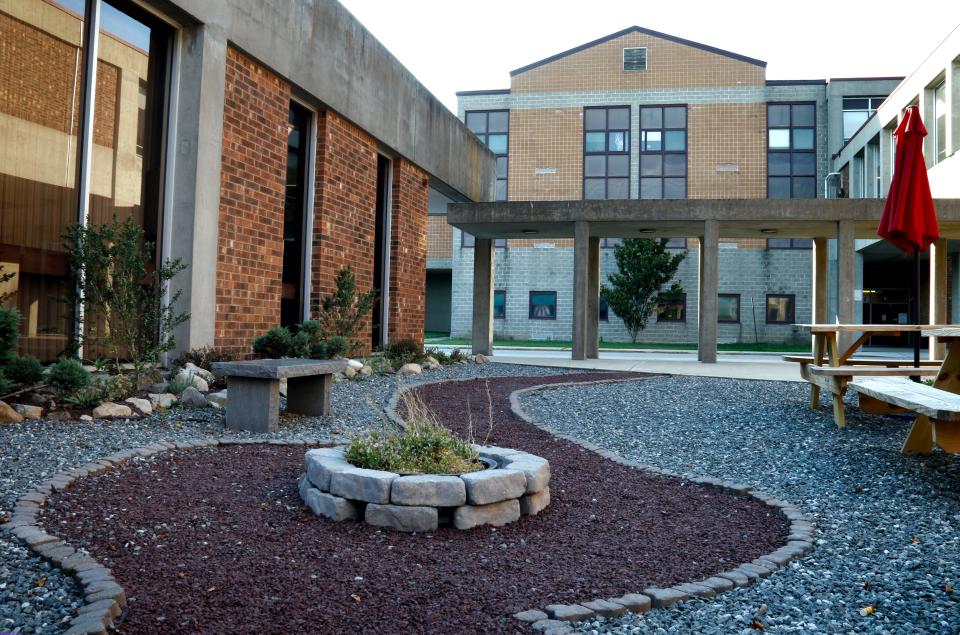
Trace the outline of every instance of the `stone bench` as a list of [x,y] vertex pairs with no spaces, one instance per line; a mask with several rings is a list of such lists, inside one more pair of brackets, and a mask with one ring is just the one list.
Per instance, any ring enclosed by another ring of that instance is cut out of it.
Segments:
[[214,363],[212,369],[214,373],[227,378],[229,395],[226,410],[226,422],[229,429],[257,432],[274,432],[278,429],[280,380],[287,379],[287,412],[315,416],[330,414],[330,397],[333,373],[344,372],[348,365],[344,360],[264,359],[247,361]]

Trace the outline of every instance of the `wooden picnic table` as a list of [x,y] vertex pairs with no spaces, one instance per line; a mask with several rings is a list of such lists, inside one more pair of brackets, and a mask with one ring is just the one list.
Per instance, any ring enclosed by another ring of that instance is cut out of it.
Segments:
[[[951,422],[946,419],[947,414],[943,414],[944,419],[933,418],[924,414],[918,414],[910,433],[902,448],[905,453],[929,453],[937,443],[945,450],[955,452],[960,451],[960,423],[956,423],[956,415]],[[947,352],[932,387],[936,389],[946,391],[955,395],[960,395],[960,327],[956,326],[923,328],[920,335],[934,338],[947,345]],[[895,404],[909,408],[909,404]],[[946,403],[945,408],[952,405]],[[937,422],[944,424],[936,426]],[[956,408],[955,402],[951,407]]]

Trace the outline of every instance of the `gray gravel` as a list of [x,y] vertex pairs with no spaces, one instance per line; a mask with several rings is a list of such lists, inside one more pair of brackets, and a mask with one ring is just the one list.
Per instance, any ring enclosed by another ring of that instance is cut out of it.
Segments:
[[[146,418],[115,421],[73,422],[30,421],[0,426],[0,516],[10,510],[18,497],[37,483],[59,471],[93,461],[118,451],[141,446],[160,440],[172,441],[203,436],[232,436],[248,438],[290,439],[311,438],[344,440],[353,434],[384,425],[376,411],[384,406],[399,380],[393,376],[376,376],[355,381],[341,381],[333,386],[334,417],[281,416],[280,432],[272,435],[256,435],[231,432],[225,428],[222,413],[214,409],[174,409],[167,413]],[[0,532],[0,633],[59,633],[80,605],[79,587],[74,581],[32,554],[16,539]],[[448,366],[400,381],[407,383],[474,377],[520,375],[554,375],[565,372],[557,369],[497,364]]]
[[[810,410],[806,384],[685,377],[665,377],[634,383],[551,389],[524,397],[527,412],[549,425],[615,451],[631,459],[674,471],[733,480],[795,503],[816,520],[819,532],[815,551],[755,586],[720,595],[715,600],[695,600],[644,615],[592,620],[577,626],[584,633],[757,633],[750,625],[756,619],[767,632],[886,633],[960,633],[960,464],[955,457],[941,452],[919,457],[905,457],[898,451],[912,420],[864,414],[849,404],[846,430],[837,429],[825,399],[820,413]],[[872,615],[861,614],[869,606],[876,607]]]

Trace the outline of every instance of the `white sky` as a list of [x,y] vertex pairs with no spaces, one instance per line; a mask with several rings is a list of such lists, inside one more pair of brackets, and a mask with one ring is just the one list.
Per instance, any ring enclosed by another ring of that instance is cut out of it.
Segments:
[[455,91],[509,87],[509,71],[628,27],[637,25],[766,61],[768,79],[821,79],[837,77],[908,75],[960,22],[960,3],[956,0],[831,0],[669,0],[657,2],[615,0],[340,0],[418,79],[452,111],[456,111]]

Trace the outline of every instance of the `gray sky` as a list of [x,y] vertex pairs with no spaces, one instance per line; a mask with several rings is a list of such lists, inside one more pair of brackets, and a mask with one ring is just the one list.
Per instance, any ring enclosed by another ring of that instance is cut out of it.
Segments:
[[[767,61],[767,79],[818,79],[837,77],[908,75],[960,22],[960,3],[955,0],[919,0],[894,2],[890,0],[814,0],[785,2],[776,0],[668,0],[661,3],[617,0],[409,0],[405,2],[382,0],[340,0],[414,75],[450,109],[456,111],[456,90],[509,88],[509,71],[633,25],[637,25]],[[912,24],[899,17],[902,12],[921,17]]]

